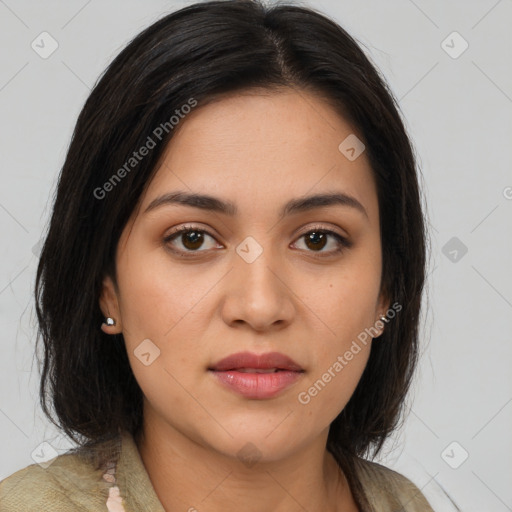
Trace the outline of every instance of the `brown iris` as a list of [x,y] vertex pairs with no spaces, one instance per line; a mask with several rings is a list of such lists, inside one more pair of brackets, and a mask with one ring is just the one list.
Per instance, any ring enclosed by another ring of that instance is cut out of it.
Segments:
[[[322,249],[326,245],[327,235],[324,233],[314,231],[306,235],[306,245],[311,249]],[[312,246],[309,245],[312,244]]]
[[183,244],[186,248],[191,250],[200,248],[204,240],[204,236],[202,232],[192,230],[182,234],[182,240]]

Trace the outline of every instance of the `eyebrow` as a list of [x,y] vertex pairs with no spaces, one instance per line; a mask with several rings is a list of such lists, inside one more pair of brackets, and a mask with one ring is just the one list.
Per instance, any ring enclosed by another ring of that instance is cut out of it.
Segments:
[[[145,210],[144,214],[165,205],[183,205],[223,214],[230,216],[235,216],[238,212],[237,206],[232,202],[223,200],[210,195],[204,194],[193,193],[182,191],[176,191],[160,195],[152,201]],[[283,206],[279,214],[280,218],[293,214],[303,212],[322,207],[336,205],[346,206],[355,209],[368,218],[368,213],[362,204],[354,197],[344,193],[333,193],[319,194],[296,198],[289,201]]]

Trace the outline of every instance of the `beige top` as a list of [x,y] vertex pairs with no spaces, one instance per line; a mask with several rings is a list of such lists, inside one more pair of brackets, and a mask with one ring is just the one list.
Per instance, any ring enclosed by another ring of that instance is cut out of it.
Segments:
[[[0,482],[0,511],[7,512],[166,512],[156,494],[131,434],[124,432],[116,438],[84,448],[76,448],[54,458],[51,463],[33,464],[14,473]],[[365,496],[371,507],[367,512],[434,512],[417,487],[402,475],[377,463],[359,459],[357,465],[357,476],[363,487]],[[196,510],[191,506],[190,511]]]

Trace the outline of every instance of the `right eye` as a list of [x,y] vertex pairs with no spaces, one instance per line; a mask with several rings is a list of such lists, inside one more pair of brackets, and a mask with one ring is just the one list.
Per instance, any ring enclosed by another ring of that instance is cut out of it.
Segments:
[[[205,245],[205,241],[208,237],[215,240],[213,236],[205,230],[195,226],[186,225],[188,226],[182,226],[178,228],[164,238],[164,243],[169,246],[171,246],[171,250],[181,256],[187,256],[194,253],[203,252],[210,249],[211,247],[204,250],[198,250]],[[179,242],[180,247],[176,248],[176,242]]]

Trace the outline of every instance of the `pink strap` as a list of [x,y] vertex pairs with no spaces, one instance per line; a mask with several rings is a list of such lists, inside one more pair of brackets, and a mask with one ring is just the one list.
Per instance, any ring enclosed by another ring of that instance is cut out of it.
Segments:
[[[106,503],[107,508],[108,512],[126,512],[124,507],[122,498],[120,495],[120,491],[117,485],[112,485],[109,489],[109,496]],[[103,479],[109,483],[116,484],[115,472],[116,466],[112,461],[107,464],[107,470],[103,475]]]

